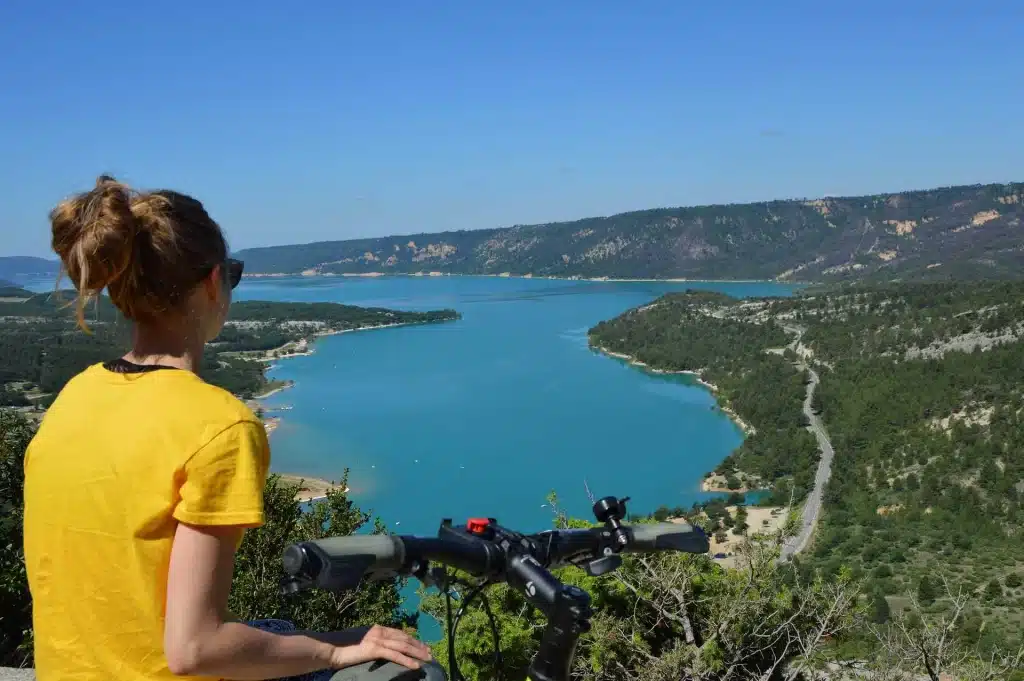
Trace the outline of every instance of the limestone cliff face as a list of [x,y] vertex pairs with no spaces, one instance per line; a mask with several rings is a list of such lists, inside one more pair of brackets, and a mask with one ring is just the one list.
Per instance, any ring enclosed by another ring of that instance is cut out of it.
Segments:
[[1015,276],[1024,269],[1024,183],[1004,185],[976,185],[858,197],[836,197],[743,204],[656,209],[575,221],[494,229],[316,243],[241,250],[249,273],[414,273],[499,274],[571,277],[820,280]]

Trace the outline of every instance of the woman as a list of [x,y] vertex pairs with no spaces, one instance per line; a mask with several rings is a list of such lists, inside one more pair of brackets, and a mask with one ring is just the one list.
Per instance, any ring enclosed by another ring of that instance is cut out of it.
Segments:
[[375,626],[362,636],[348,631],[324,636],[230,622],[226,609],[235,553],[244,530],[263,523],[263,490],[269,464],[269,447],[263,425],[241,401],[196,376],[205,343],[219,335],[243,264],[230,259],[222,231],[196,199],[171,191],[137,192],[104,175],[93,189],[60,204],[51,212],[52,244],[78,291],[78,321],[84,327],[84,304],[104,290],[134,327],[133,347],[126,356],[90,367],[69,381],[51,406],[26,455],[25,512],[25,555],[33,608],[37,679],[155,679],[185,676],[256,679],[297,676],[383,658],[413,668],[430,659],[429,648],[402,632]]

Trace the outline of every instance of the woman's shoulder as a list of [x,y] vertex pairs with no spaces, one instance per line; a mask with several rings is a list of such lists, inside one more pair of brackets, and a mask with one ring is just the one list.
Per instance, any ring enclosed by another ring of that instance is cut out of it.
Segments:
[[90,396],[94,400],[102,391],[100,384],[108,386],[114,392],[106,394],[135,402],[143,399],[149,411],[165,415],[188,415],[192,421],[196,416],[212,425],[235,423],[241,421],[260,423],[258,418],[247,403],[227,390],[207,382],[194,373],[177,369],[166,369],[136,374],[119,374],[106,370],[101,363],[86,369],[71,380],[62,393]]
[[186,449],[197,451],[204,448],[209,449],[219,442],[229,449],[237,448],[239,437],[261,450],[268,448],[263,423],[245,402],[225,389],[206,382],[194,374],[186,375],[182,372],[173,376],[169,374],[158,383],[151,384],[153,389],[148,392],[151,404],[146,412],[160,415],[161,427],[172,440],[191,443]]
[[188,395],[181,395],[193,409],[224,423],[245,421],[246,422],[261,423],[251,407],[243,400],[225,389],[207,382],[196,376],[194,380],[189,381],[189,385],[186,391]]
[[47,411],[37,434],[33,450],[64,452],[70,439],[106,453],[120,447],[129,449],[145,444],[148,460],[159,459],[158,450],[165,452],[167,461],[179,466],[182,459],[214,443],[223,442],[226,449],[249,447],[259,454],[258,458],[267,458],[269,447],[263,424],[246,403],[226,390],[208,383],[190,372],[170,369],[132,375],[116,375],[95,364],[70,380]]

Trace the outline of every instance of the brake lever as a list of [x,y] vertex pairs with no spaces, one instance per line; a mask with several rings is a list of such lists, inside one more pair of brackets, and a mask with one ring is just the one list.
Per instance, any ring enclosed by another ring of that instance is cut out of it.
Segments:
[[447,569],[444,565],[438,566],[434,566],[424,563],[423,565],[409,572],[426,587],[435,587],[443,591],[452,582],[449,578]]
[[312,587],[314,583],[312,580],[302,578],[295,576],[285,576],[280,579],[279,584],[279,593],[283,596],[288,596],[294,594]]
[[586,564],[583,569],[589,576],[598,577],[614,571],[622,566],[622,557],[613,553],[591,561]]

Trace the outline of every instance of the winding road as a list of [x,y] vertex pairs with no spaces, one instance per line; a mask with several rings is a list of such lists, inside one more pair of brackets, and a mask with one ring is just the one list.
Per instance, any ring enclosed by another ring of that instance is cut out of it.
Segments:
[[[812,400],[819,383],[819,376],[805,361],[796,368],[808,371],[810,381],[807,385],[803,411],[809,422],[809,428],[815,435],[821,454],[815,477],[814,486],[803,507],[799,530],[796,535],[786,540],[781,551],[781,560],[787,560],[805,549],[813,534],[822,510],[824,488],[830,478],[834,451],[823,422],[812,410]],[[790,347],[796,349],[801,339],[804,329],[784,325],[785,331],[798,334]]]

